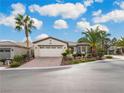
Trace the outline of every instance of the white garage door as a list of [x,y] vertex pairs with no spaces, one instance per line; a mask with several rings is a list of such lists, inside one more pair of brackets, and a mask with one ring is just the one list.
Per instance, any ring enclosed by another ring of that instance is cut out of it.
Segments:
[[38,56],[43,57],[59,57],[63,55],[61,55],[63,52],[63,46],[61,45],[45,45],[43,46],[39,46],[40,50],[39,53],[40,55]]

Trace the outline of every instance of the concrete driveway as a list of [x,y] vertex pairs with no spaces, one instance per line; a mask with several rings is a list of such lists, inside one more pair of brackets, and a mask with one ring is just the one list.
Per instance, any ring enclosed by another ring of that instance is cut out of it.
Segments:
[[52,70],[43,70],[39,69],[35,70],[26,70],[4,71],[0,71],[0,93],[124,93],[124,60],[114,59],[115,60],[107,61],[103,61],[87,63],[76,65],[72,66],[72,68],[59,70],[56,69]]
[[36,58],[32,60],[31,61],[24,64],[25,65],[20,66],[20,68],[31,67],[45,67],[56,66],[60,66],[62,61],[62,57],[44,57],[40,58]]

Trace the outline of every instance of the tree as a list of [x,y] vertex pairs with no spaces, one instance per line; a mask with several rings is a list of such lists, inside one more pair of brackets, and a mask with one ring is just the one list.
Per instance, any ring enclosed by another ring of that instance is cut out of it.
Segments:
[[111,41],[111,45],[114,46],[116,45],[117,41],[118,40],[114,37]]
[[104,51],[105,45],[105,43],[110,35],[111,34],[109,34],[105,31],[99,29],[99,27],[96,27],[96,29],[92,29],[91,27],[91,29],[87,29],[87,31],[81,33],[85,35],[85,37],[83,37],[83,40],[81,39],[78,40],[82,41],[80,40],[84,41],[89,43],[92,48],[92,53],[95,54],[96,54],[97,50],[97,49],[101,51],[101,50]]
[[121,53],[124,54],[124,37],[121,37],[121,39],[117,40],[115,45],[118,47],[121,47]]
[[102,44],[102,48],[104,48],[105,42],[105,41],[109,39],[108,37],[111,35],[105,31],[100,31],[99,35],[100,33],[101,44],[102,42],[101,46]]
[[117,40],[116,45],[117,46],[124,48],[124,37],[121,37],[121,39]]
[[86,38],[86,42],[88,42],[92,48],[92,52],[93,56],[96,56],[96,49],[97,45],[100,40],[100,32],[98,26],[96,29],[92,29],[91,27],[91,29],[87,29],[87,31],[81,33],[84,34]]
[[34,28],[35,28],[34,23],[34,22],[28,15],[24,16],[20,14],[17,14],[19,15],[15,18],[16,22],[16,26],[15,29],[17,29],[19,31],[23,31],[24,30],[26,38],[26,39],[27,48],[31,47],[29,45],[29,34],[31,33],[31,29]]
[[78,43],[85,42],[87,41],[86,37],[82,37],[78,39]]

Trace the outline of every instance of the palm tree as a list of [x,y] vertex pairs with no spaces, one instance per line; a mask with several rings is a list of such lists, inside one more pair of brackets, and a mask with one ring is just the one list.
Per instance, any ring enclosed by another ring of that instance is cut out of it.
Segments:
[[17,14],[19,15],[15,18],[16,22],[16,27],[15,28],[19,31],[23,31],[24,30],[26,38],[26,39],[27,48],[31,47],[29,45],[29,34],[31,33],[31,29],[36,27],[34,25],[33,26],[34,22],[28,15],[24,16],[20,14]]
[[[96,27],[96,29],[92,29],[91,27],[91,29],[87,29],[87,31],[81,33],[85,35],[85,37],[83,37],[83,41],[84,40],[89,43],[92,48],[92,53],[96,55],[96,52],[97,48],[101,50],[100,51],[102,50],[103,51],[105,47],[105,41],[110,38],[107,37],[111,35],[109,34],[105,31],[99,29],[99,27]],[[101,47],[100,48],[100,46],[101,46]]]
[[116,45],[120,47],[124,47],[124,37],[121,37],[121,39],[117,40]]
[[92,52],[93,56],[96,56],[96,49],[97,45],[100,40],[100,34],[98,26],[95,30],[91,28],[92,29],[87,29],[87,31],[86,32],[82,32],[82,34],[84,34],[86,38],[86,42],[88,42],[92,48]]
[[101,47],[104,51],[105,47],[105,43],[107,39],[108,41],[110,34],[105,31],[101,30],[99,34],[100,35],[101,43]]
[[77,42],[79,43],[84,42],[86,42],[86,37],[82,37],[80,38],[79,38]]

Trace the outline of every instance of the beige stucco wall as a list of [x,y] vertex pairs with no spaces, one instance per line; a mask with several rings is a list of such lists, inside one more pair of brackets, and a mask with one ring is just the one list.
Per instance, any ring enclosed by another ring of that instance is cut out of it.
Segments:
[[13,59],[15,55],[23,55],[27,53],[27,49],[26,48],[16,47],[5,47],[7,46],[3,47],[4,46],[0,47],[0,48],[4,48],[2,49],[6,48],[10,49],[10,58]]
[[13,46],[13,51],[11,55],[13,56],[11,56],[12,58],[16,55],[22,55],[27,54],[27,50],[28,51],[26,48],[14,47]]

